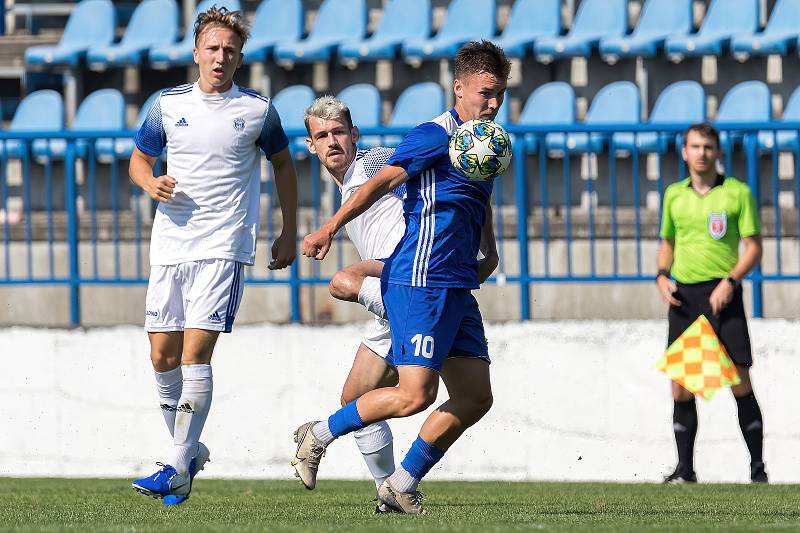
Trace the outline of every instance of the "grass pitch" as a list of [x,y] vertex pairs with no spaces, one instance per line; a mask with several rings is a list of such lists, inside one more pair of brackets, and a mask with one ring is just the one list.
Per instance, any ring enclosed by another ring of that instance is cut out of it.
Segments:
[[161,531],[173,533],[187,531],[381,531],[386,532],[451,531],[465,532],[520,531],[539,529],[609,531],[674,530],[709,531],[800,530],[800,486],[780,485],[765,486],[726,485],[666,486],[651,484],[456,482],[424,482],[421,488],[426,494],[427,516],[373,515],[374,503],[369,501],[375,486],[370,482],[322,480],[315,491],[309,492],[293,481],[251,481],[197,480],[190,500],[178,508],[164,509],[161,502],[135,493],[127,480],[59,479],[0,479],[0,531]]

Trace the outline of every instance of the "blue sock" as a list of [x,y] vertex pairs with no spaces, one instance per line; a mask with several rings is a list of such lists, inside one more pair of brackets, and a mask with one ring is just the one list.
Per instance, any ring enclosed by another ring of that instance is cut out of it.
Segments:
[[418,436],[407,453],[401,464],[403,468],[417,480],[421,480],[430,470],[444,455],[445,451],[430,445]]
[[361,429],[366,426],[359,415],[356,405],[356,399],[341,408],[328,418],[328,425],[332,435],[336,438],[348,433]]

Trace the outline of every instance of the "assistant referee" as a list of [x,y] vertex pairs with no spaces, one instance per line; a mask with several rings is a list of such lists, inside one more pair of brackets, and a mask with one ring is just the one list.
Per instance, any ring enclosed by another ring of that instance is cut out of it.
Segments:
[[[760,261],[762,254],[759,217],[755,198],[746,184],[734,178],[721,175],[716,170],[720,150],[719,133],[710,124],[694,124],[685,131],[682,153],[691,176],[669,186],[664,193],[661,232],[662,240],[657,259],[658,273],[656,283],[662,297],[669,305],[668,346],[701,314],[705,314],[736,366],[742,383],[731,387],[737,403],[739,424],[751,457],[750,474],[752,482],[768,482],[762,455],[763,441],[763,424],[761,411],[751,386],[749,370],[752,364],[751,346],[743,304],[741,281]],[[665,477],[665,483],[696,482],[693,460],[694,443],[698,424],[695,396],[677,382],[671,382],[674,402],[673,425],[679,463],[673,473]],[[740,240],[744,245],[743,254],[739,254]]]

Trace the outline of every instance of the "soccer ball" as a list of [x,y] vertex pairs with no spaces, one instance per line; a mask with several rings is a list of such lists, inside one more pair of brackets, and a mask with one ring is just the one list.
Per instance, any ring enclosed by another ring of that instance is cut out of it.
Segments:
[[462,123],[451,137],[449,145],[449,154],[452,165],[470,180],[479,181],[485,181],[492,180],[506,170],[512,158],[512,149],[509,135],[499,124],[487,119],[475,119]]

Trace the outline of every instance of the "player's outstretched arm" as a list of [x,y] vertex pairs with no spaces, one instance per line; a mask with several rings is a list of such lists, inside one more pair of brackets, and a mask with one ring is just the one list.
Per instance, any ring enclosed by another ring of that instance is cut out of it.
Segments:
[[486,216],[482,231],[480,247],[480,251],[484,256],[479,262],[478,274],[481,285],[494,272],[499,263],[499,257],[497,249],[493,225],[493,211],[490,199],[487,203],[486,210]]
[[174,193],[174,189],[177,183],[175,179],[167,175],[163,175],[156,177],[153,176],[153,169],[157,158],[146,154],[137,147],[135,147],[131,156],[129,166],[129,175],[132,182],[143,190],[154,200],[161,202],[168,202],[172,197]]
[[276,239],[271,248],[272,258],[268,266],[269,270],[281,269],[287,267],[294,261],[296,254],[296,242],[297,180],[293,163],[289,149],[285,148],[272,156],[271,161],[274,169],[275,181],[283,222],[281,234]]
[[329,250],[333,238],[339,229],[365,211],[380,198],[409,179],[404,168],[398,166],[384,165],[376,175],[358,188],[329,220],[323,224],[319,230],[306,236],[303,241],[302,248],[302,255],[322,261]]
[[[674,250],[674,239],[666,239],[662,239],[657,258],[657,267],[660,272],[669,272],[673,264]],[[680,306],[681,302],[672,295],[677,291],[677,286],[668,276],[659,274],[656,279],[656,284],[663,300],[667,303],[674,306]]]

